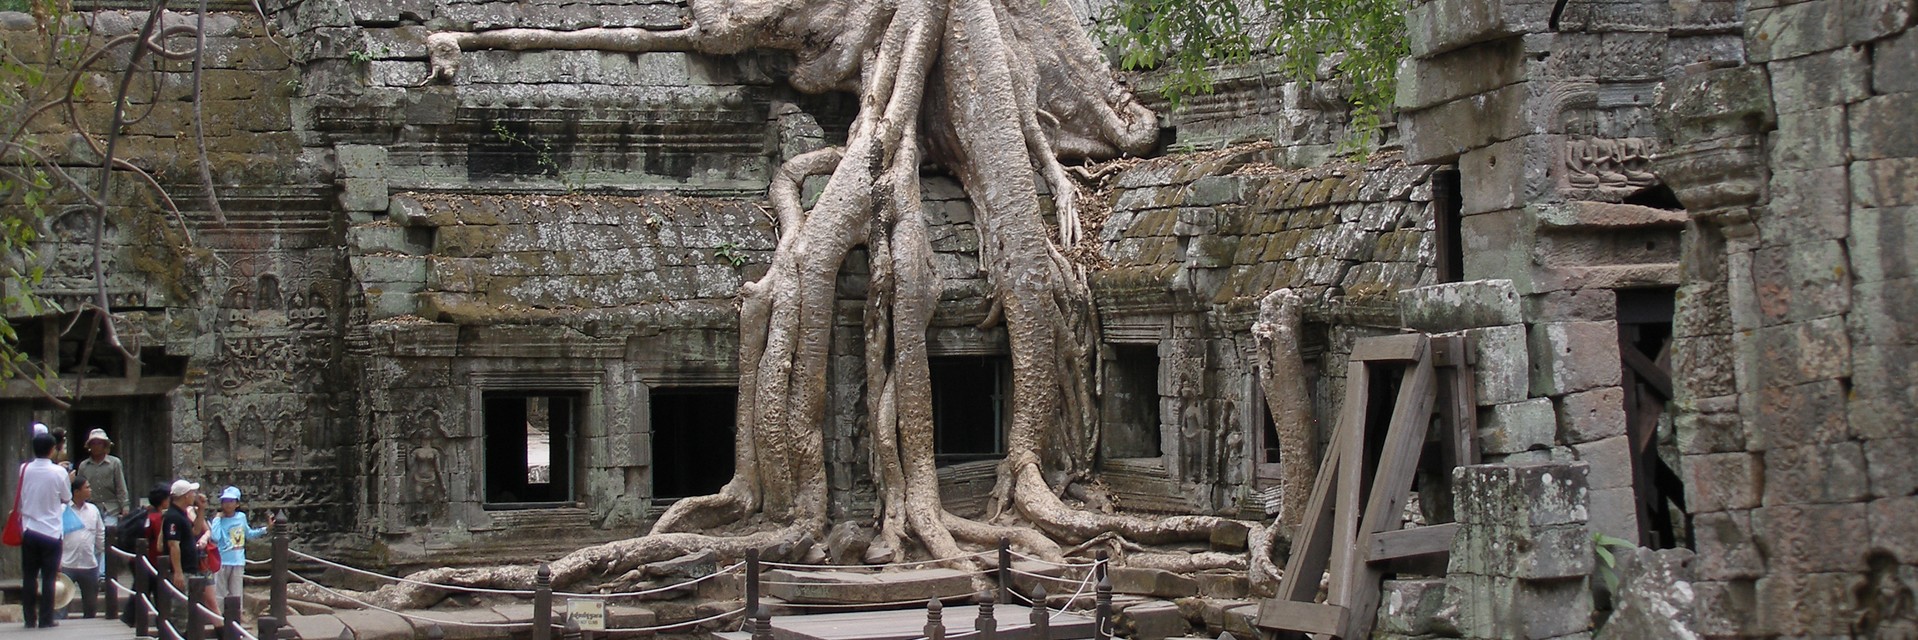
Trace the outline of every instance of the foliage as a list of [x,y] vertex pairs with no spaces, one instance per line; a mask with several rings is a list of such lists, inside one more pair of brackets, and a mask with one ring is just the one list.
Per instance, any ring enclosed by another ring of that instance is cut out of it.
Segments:
[[554,176],[567,193],[574,193],[577,187],[566,177],[552,152],[552,145],[548,142],[542,141],[536,144],[525,136],[515,133],[503,121],[495,121],[492,125],[492,131],[499,140],[510,145],[522,147],[533,153],[535,162],[544,174]]
[[748,262],[747,256],[739,249],[735,243],[729,241],[723,243],[714,250],[713,257],[726,262],[737,268],[742,266]]
[[1628,550],[1637,547],[1634,543],[1623,539],[1606,535],[1598,532],[1593,532],[1593,548],[1598,560],[1597,571],[1606,588],[1607,593],[1616,592],[1618,585],[1619,577],[1616,565],[1616,558],[1612,549]]
[[[1217,64],[1242,62],[1262,51],[1275,52],[1285,73],[1305,83],[1336,82],[1346,92],[1353,109],[1350,146],[1367,147],[1394,101],[1397,63],[1407,53],[1403,0],[1119,0],[1100,18],[1106,42],[1120,51],[1120,67],[1129,70],[1158,69],[1167,74],[1162,93],[1177,106],[1183,97],[1209,92],[1213,87],[1206,67]],[[1270,28],[1269,36],[1254,36],[1254,27]],[[1242,3],[1258,10],[1248,12]]]

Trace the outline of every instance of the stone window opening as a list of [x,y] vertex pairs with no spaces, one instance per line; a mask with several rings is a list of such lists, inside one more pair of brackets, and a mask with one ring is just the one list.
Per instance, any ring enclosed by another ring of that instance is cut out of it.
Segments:
[[652,491],[656,506],[682,498],[713,494],[733,477],[738,393],[736,387],[652,387],[649,392],[652,447]]
[[1006,355],[935,356],[928,359],[933,419],[935,464],[940,467],[961,463],[1003,458],[1006,451],[1007,421],[1010,415],[1011,375],[1010,357]]
[[1455,169],[1437,171],[1431,179],[1433,188],[1434,236],[1436,279],[1438,283],[1461,282],[1463,278],[1462,192],[1460,172]]
[[574,502],[577,455],[581,393],[572,391],[508,391],[483,394],[485,467],[484,486],[485,500],[488,508],[532,508],[569,506]]
[[1101,405],[1101,457],[1108,460],[1124,459],[1160,458],[1163,454],[1161,428],[1160,358],[1157,344],[1107,344],[1104,366]]

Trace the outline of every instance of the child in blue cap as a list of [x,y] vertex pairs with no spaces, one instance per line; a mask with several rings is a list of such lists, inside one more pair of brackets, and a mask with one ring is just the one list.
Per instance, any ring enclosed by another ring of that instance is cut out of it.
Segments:
[[245,513],[237,510],[242,493],[236,486],[227,486],[220,495],[220,513],[209,521],[209,529],[220,554],[220,568],[215,578],[216,596],[222,602],[229,596],[242,596],[245,559],[245,545],[248,539],[265,535],[267,529],[250,527]]

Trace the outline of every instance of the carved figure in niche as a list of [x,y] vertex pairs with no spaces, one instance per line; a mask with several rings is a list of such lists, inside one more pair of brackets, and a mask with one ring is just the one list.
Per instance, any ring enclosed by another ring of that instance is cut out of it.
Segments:
[[262,423],[260,414],[253,404],[249,403],[241,406],[236,419],[226,425],[231,430],[237,431],[238,435],[232,448],[232,459],[237,463],[241,463],[264,460],[267,448],[267,427]]
[[224,468],[232,463],[233,440],[231,432],[227,426],[225,417],[217,414],[207,422],[205,448],[206,466],[210,468]]
[[296,412],[289,403],[282,406],[274,416],[270,425],[271,433],[271,459],[277,462],[290,462],[295,458],[300,442],[300,436],[304,430],[300,421],[305,412]]
[[424,526],[443,519],[445,515],[447,500],[446,484],[443,479],[440,462],[441,453],[438,448],[429,444],[413,447],[407,459],[407,464],[402,495],[405,502],[414,505],[406,515],[407,523],[416,526]]
[[1650,156],[1655,150],[1653,141],[1640,138],[1619,139],[1587,139],[1569,141],[1565,149],[1565,185],[1570,197],[1611,201],[1620,199],[1658,183],[1657,177],[1650,169]]
[[255,303],[253,310],[270,310],[279,309],[281,305],[281,291],[279,278],[273,274],[261,274],[257,280],[257,287],[255,293]]

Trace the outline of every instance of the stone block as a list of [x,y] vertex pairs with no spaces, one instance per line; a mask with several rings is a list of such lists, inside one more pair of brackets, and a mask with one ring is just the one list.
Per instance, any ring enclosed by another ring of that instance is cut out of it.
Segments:
[[374,610],[339,611],[336,615],[339,621],[349,629],[356,640],[412,640],[416,637],[414,628],[406,619],[392,613]]
[[1772,164],[1775,170],[1804,170],[1826,168],[1842,168],[1848,163],[1847,132],[1855,138],[1859,126],[1872,126],[1861,122],[1855,105],[1849,126],[1846,117],[1846,109],[1843,105],[1824,108],[1780,113],[1778,117],[1778,129],[1770,139]]
[[1850,635],[1860,615],[1854,595],[1866,586],[1864,576],[1856,573],[1822,573],[1807,575],[1795,573],[1773,574],[1756,581],[1756,627],[1772,635],[1792,637],[1844,637]]
[[1107,572],[1114,592],[1162,598],[1176,598],[1193,596],[1198,593],[1198,586],[1196,581],[1189,577],[1161,569],[1130,567],[1113,567]]
[[1242,552],[1248,548],[1250,529],[1242,523],[1235,521],[1222,521],[1212,529],[1209,535],[1209,540],[1211,548],[1216,551],[1227,552]]
[[1682,397],[1710,397],[1735,393],[1733,340],[1728,334],[1706,336],[1677,338],[1672,341],[1670,358],[1671,370],[1679,374],[1674,378],[1675,393]]
[[1698,551],[1698,578],[1705,580],[1735,580],[1760,578],[1766,571],[1764,555],[1755,540],[1748,510],[1710,513],[1698,513],[1693,520],[1694,542]]
[[1527,319],[1534,321],[1609,321],[1617,318],[1617,293],[1607,289],[1570,289],[1530,294],[1522,297]]
[[1527,135],[1521,137],[1466,151],[1458,159],[1461,182],[1461,213],[1468,215],[1521,207],[1548,198],[1557,186],[1565,138],[1559,135]]
[[1223,599],[1244,599],[1250,594],[1249,581],[1245,575],[1236,573],[1201,572],[1193,576],[1198,588],[1199,595],[1204,598]]
[[1190,625],[1176,604],[1169,602],[1147,602],[1127,607],[1115,616],[1115,625],[1122,629],[1121,634],[1140,640],[1163,640],[1167,638],[1184,636],[1191,631]]
[[341,206],[344,210],[359,212],[385,212],[389,207],[388,183],[382,178],[346,178],[341,180],[342,190],[339,196]]
[[1558,414],[1559,430],[1566,443],[1586,443],[1624,435],[1626,428],[1625,421],[1623,388],[1617,387],[1602,387],[1597,389],[1569,394],[1561,398]]
[[1840,442],[1831,444],[1796,446],[1783,446],[1779,443],[1766,451],[1764,458],[1763,501],[1765,505],[1840,502],[1863,500],[1869,493],[1869,478],[1863,449],[1858,442]]
[[1918,437],[1898,437],[1863,441],[1863,446],[1870,482],[1871,496],[1880,498],[1913,495],[1918,494]]
[[1746,23],[1746,39],[1748,55],[1752,62],[1767,62],[1838,49],[1847,45],[1845,6],[1848,0],[1815,0],[1788,5],[1769,7],[1754,7],[1749,10]]
[[1398,64],[1396,104],[1400,110],[1421,109],[1475,94],[1484,93],[1521,80],[1525,77],[1526,59],[1522,38],[1512,37],[1489,42],[1424,58],[1407,57]]
[[1467,638],[1550,638],[1582,632],[1589,628],[1592,605],[1590,593],[1583,580],[1565,580],[1538,582],[1523,581],[1512,578],[1463,575],[1448,577],[1445,601],[1459,604],[1458,629]]
[[386,176],[389,153],[387,147],[376,145],[339,145],[334,148],[341,176],[353,178],[382,178]]
[[1192,182],[1184,194],[1183,205],[1195,207],[1207,207],[1225,204],[1244,202],[1248,182],[1243,178],[1231,176],[1206,176]]
[[1758,329],[1755,336],[1756,347],[1764,356],[1757,364],[1757,379],[1766,385],[1791,385],[1850,376],[1851,349],[1843,318],[1825,317],[1814,320]]
[[1694,579],[1693,563],[1695,554],[1687,549],[1658,550],[1637,548],[1615,551],[1620,588],[1611,595],[1614,609],[1605,626],[1596,637],[1602,640],[1640,638],[1674,638],[1693,637],[1694,593],[1690,586]]
[[1909,0],[1847,0],[1837,3],[1843,6],[1845,14],[1845,33],[1848,44],[1861,44],[1905,31],[1912,25],[1914,13],[1918,10]]
[[1453,477],[1457,521],[1464,525],[1535,527],[1582,523],[1588,519],[1587,501],[1586,466],[1581,463],[1544,462],[1518,465],[1477,465],[1454,468]]
[[[1841,400],[1847,403],[1846,426],[1856,437],[1874,439],[1904,437],[1911,434],[1910,416],[1918,414],[1918,372],[1914,372],[1913,362],[1918,362],[1918,346],[1880,346],[1860,350],[1854,366],[1855,372],[1850,395]],[[1828,416],[1835,413],[1828,411],[1819,415]]]
[[1876,500],[1870,503],[1868,517],[1871,547],[1891,552],[1904,565],[1918,564],[1918,535],[1913,534],[1918,531],[1918,496],[1901,496]]
[[415,256],[427,253],[431,249],[425,243],[415,243],[407,228],[387,223],[373,223],[353,226],[347,229],[347,245],[352,255],[362,255],[380,253]]
[[1428,332],[1442,332],[1473,328],[1521,324],[1524,320],[1516,289],[1510,280],[1477,280],[1417,287],[1401,291],[1398,296],[1400,315],[1406,327]]
[[1918,156],[1918,141],[1912,132],[1918,130],[1918,91],[1873,97],[1856,104],[1849,109],[1852,158],[1861,160]]
[[1792,446],[1810,443],[1835,442],[1847,438],[1850,431],[1846,422],[1846,413],[1835,409],[1845,404],[1847,395],[1843,384],[1834,379],[1796,385],[1764,385],[1746,396],[1756,395],[1756,415],[1747,434],[1749,449],[1760,451],[1780,446]]
[[1616,436],[1593,442],[1572,445],[1577,459],[1584,462],[1589,466],[1588,485],[1593,489],[1629,488],[1632,484],[1633,467],[1629,437],[1621,434]]
[[1407,42],[1413,57],[1428,58],[1440,53],[1468,45],[1520,34],[1547,31],[1554,3],[1543,0],[1433,0],[1410,8],[1406,14]]
[[1756,593],[1753,581],[1721,582],[1700,581],[1693,584],[1694,599],[1695,629],[1701,634],[1705,634],[1709,637],[1731,637],[1751,635],[1755,623]]
[[[1812,320],[1838,315],[1850,307],[1850,271],[1846,266],[1846,247],[1837,239],[1761,248],[1754,257],[1751,274],[1760,294],[1758,300],[1762,320],[1767,324]],[[1845,214],[1841,211],[1823,213],[1841,230],[1845,225]],[[1766,225],[1761,224],[1761,234]]]
[[[1852,278],[1858,282],[1877,282],[1918,276],[1918,207],[1898,207],[1889,209],[1863,208],[1852,210],[1850,236],[1845,248],[1850,261]],[[1854,287],[1854,308],[1885,301],[1881,298],[1862,300]],[[1872,343],[1875,334],[1867,332],[1862,338]]]
[[1432,633],[1432,624],[1440,609],[1444,607],[1445,580],[1435,578],[1409,579],[1390,579],[1382,581],[1376,633],[1416,636]]
[[1547,89],[1544,81],[1515,83],[1489,92],[1415,111],[1400,113],[1400,124],[1407,162],[1421,164],[1449,161],[1468,151],[1530,134],[1552,133],[1552,118],[1543,113],[1547,100],[1540,94]]
[[789,602],[851,604],[908,601],[919,601],[970,591],[971,585],[967,573],[948,569],[924,569],[885,574],[856,574],[782,569],[767,572],[766,594]]
[[1918,69],[1918,30],[1906,30],[1896,37],[1876,42],[1871,45],[1869,60],[1871,61],[1871,89],[1875,94],[1888,94],[1918,91],[1918,74],[1909,73],[1909,69]]
[[1760,505],[1764,478],[1764,458],[1748,453],[1719,453],[1713,454],[1685,456],[1682,466],[1685,479],[1686,507],[1694,513],[1707,513],[1738,509],[1751,509]]
[[1590,491],[1590,520],[1589,527],[1591,531],[1631,542],[1635,544],[1639,543],[1638,532],[1637,504],[1634,490],[1629,487]]
[[1534,398],[1523,402],[1495,405],[1480,410],[1479,433],[1481,452],[1488,454],[1511,454],[1530,450],[1550,448],[1555,442],[1556,424],[1552,403],[1549,398]]
[[344,631],[349,637],[353,637],[348,629],[335,615],[328,614],[320,615],[289,615],[285,622],[286,627],[292,629],[301,638],[339,638]]
[[1753,510],[1751,516],[1753,529],[1762,542],[1772,576],[1820,572],[1861,572],[1865,570],[1865,552],[1869,547],[1868,510],[1865,504],[1797,504],[1769,506]]
[[1531,374],[1532,396],[1552,396],[1619,384],[1621,376],[1617,327],[1615,322],[1550,322],[1533,324],[1527,336],[1533,364]]
[[1471,329],[1465,332],[1468,343],[1478,357],[1473,371],[1477,401],[1481,407],[1501,404],[1522,402],[1528,398],[1530,361],[1525,328],[1521,325],[1502,326]]
[[1513,552],[1516,556],[1511,575],[1524,580],[1550,580],[1568,578],[1579,578],[1590,575],[1594,569],[1595,556],[1592,535],[1584,524],[1568,524],[1531,529],[1512,541]]
[[1530,230],[1526,228],[1523,212],[1518,209],[1465,216],[1461,221],[1464,277],[1475,280],[1486,279],[1505,279],[1513,282],[1521,290],[1529,289],[1531,272],[1529,249],[1532,243]]
[[1888,158],[1853,162],[1850,169],[1851,195],[1854,205],[1862,207],[1894,207],[1918,205],[1918,158]]
[[1776,61],[1769,65],[1772,85],[1777,95],[1790,96],[1790,100],[1777,106],[1780,114],[1846,105],[1868,98],[1867,76],[1870,66],[1861,49],[1844,48],[1792,59]]
[[[1737,452],[1747,451],[1744,419],[1736,412],[1736,396],[1722,396],[1696,401],[1694,409],[1680,409],[1674,420],[1677,444],[1680,453],[1691,455],[1708,453]],[[1708,404],[1717,405],[1730,405],[1728,409],[1708,409],[1703,407]]]
[[[1664,115],[1663,123],[1675,147],[1684,147],[1712,140],[1731,139],[1767,131],[1776,123],[1769,78],[1760,66],[1750,65],[1685,75],[1670,82],[1659,109]],[[1695,160],[1737,166],[1747,164],[1733,154],[1739,146],[1720,146],[1717,152]],[[1700,206],[1688,200],[1687,205]]]

